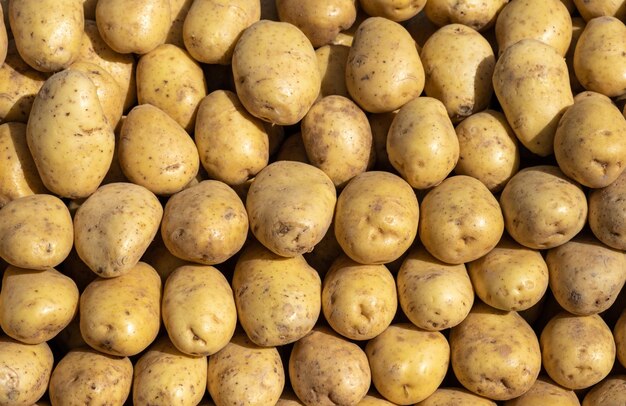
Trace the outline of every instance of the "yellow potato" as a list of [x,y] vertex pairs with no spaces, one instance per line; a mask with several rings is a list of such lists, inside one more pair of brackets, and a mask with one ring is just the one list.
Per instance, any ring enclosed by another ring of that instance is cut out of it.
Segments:
[[574,94],[578,93],[583,91],[584,89],[576,76],[574,66],[574,55],[577,44],[580,37],[585,28],[586,24],[585,20],[581,17],[572,17],[572,37],[569,48],[566,55],[566,63],[567,63],[570,81],[570,86]]
[[350,97],[346,86],[345,77],[345,73],[350,47],[343,45],[337,45],[329,44],[316,49],[316,54],[321,77],[321,85],[319,98],[332,95],[337,95],[345,97]]
[[359,406],[393,406],[394,404],[386,400],[379,395],[368,394],[356,405]]
[[184,22],[189,10],[194,2],[193,0],[169,0],[170,8],[170,15],[171,21],[165,43],[172,44],[180,48],[185,48],[183,32]]
[[622,215],[626,209],[626,173],[623,172],[612,184],[600,189],[592,190],[589,196],[589,218],[588,223],[594,235],[605,244],[613,248],[621,250],[626,250],[626,218]]
[[617,359],[622,366],[626,365],[626,311],[623,311],[615,324],[613,331],[614,340],[616,345],[616,351]]
[[496,406],[496,403],[490,400],[474,394],[464,389],[439,387],[433,394],[423,401],[416,404],[415,406]]
[[0,61],[0,65],[2,65],[6,59],[8,47],[8,42],[9,40],[7,32],[7,27],[5,24],[5,19],[4,15],[8,14],[8,10],[6,9],[0,4]]
[[624,0],[572,0],[577,10],[583,18],[587,21],[600,16],[612,16],[622,20],[626,17],[626,9],[624,6]]
[[616,406],[623,405],[626,401],[626,375],[614,375],[607,378],[592,388],[585,396],[582,403],[582,406]]
[[553,382],[552,380],[545,376],[540,376],[530,389],[526,393],[519,397],[505,402],[503,406],[534,406],[540,404],[554,406],[580,406],[580,402],[574,391],[566,389]]
[[468,0],[461,2],[454,0],[428,0],[424,8],[425,14],[430,20],[439,26],[443,26],[452,23],[457,23],[466,25],[478,31],[486,31],[494,25],[500,12],[509,0],[491,0],[486,2],[481,0]]
[[426,4],[426,0],[360,0],[359,2],[362,8],[368,15],[382,17],[397,22],[406,21],[418,14],[423,9]]

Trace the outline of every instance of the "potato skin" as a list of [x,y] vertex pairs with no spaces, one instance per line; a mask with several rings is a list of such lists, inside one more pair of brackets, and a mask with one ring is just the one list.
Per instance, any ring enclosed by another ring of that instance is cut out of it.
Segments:
[[622,174],[611,184],[606,187],[591,191],[588,202],[589,206],[589,214],[588,223],[594,235],[605,244],[613,248],[621,250],[626,250],[626,218],[622,215],[626,210],[626,173],[622,172]]
[[580,403],[574,391],[561,387],[546,376],[540,376],[530,389],[526,393],[519,397],[505,402],[503,406],[533,406],[539,404],[548,404],[552,406],[580,406]]
[[578,0],[572,0],[577,10],[583,18],[587,21],[597,17],[606,16],[611,16],[623,20],[626,15],[626,10],[623,6],[623,0],[590,0],[586,1]]
[[460,3],[456,0],[430,0],[426,2],[424,11],[429,20],[439,26],[443,26],[453,23],[463,24],[482,32],[487,30],[494,25],[501,10],[505,7],[509,0],[496,0],[485,2],[481,0],[470,0]]
[[461,405],[472,406],[496,406],[496,403],[490,400],[474,394],[464,389],[456,388],[451,388],[439,387],[433,394],[423,401],[416,404],[415,406],[457,406]]
[[350,46],[330,44],[315,49],[316,54],[321,77],[321,86],[319,96],[320,98],[332,95],[337,95],[345,97],[350,97],[346,87],[345,78],[345,73]]
[[626,375],[614,375],[607,378],[593,387],[585,396],[582,403],[582,406],[617,406],[624,403],[626,400]]
[[360,0],[359,3],[364,11],[371,16],[383,17],[392,21],[399,22],[408,20],[418,14],[423,9],[426,4],[426,0]]

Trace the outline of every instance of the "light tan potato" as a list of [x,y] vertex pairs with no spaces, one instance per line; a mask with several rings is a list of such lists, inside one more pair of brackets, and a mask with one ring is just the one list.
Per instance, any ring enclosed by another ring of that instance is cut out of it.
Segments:
[[615,324],[613,331],[614,340],[616,345],[616,353],[617,359],[622,366],[626,365],[626,311],[622,311],[620,316]]
[[79,348],[70,351],[60,360],[52,373],[49,389],[50,401],[53,406],[62,405],[71,406],[89,404],[100,404],[123,405],[130,393],[133,374],[133,365],[127,357],[116,357],[100,353],[88,348]]
[[292,257],[308,252],[323,238],[330,226],[333,217],[336,200],[336,191],[330,178],[322,171],[314,166],[298,162],[286,161],[278,161],[267,166],[256,176],[250,187],[246,201],[246,207],[250,222],[250,228],[256,239],[273,252],[281,256]]
[[248,218],[244,205],[233,189],[221,182],[212,180],[207,180],[181,191],[168,200],[165,209],[161,229],[161,234],[166,247],[175,255],[182,259],[207,265],[212,265],[224,262],[240,250],[246,240],[248,229]]
[[27,141],[40,175],[44,184],[50,191],[63,197],[74,198],[87,197],[97,189],[107,172],[112,161],[115,138],[113,130],[107,121],[97,95],[97,89],[91,80],[83,73],[73,70],[66,70],[55,74],[47,80],[34,100],[27,126]]
[[454,169],[455,174],[471,176],[481,181],[493,193],[500,191],[510,179],[519,170],[520,160],[520,154],[517,140],[504,115],[500,112],[493,110],[486,110],[471,115],[457,125],[456,132],[459,143],[459,159]]
[[429,20],[440,26],[455,23],[464,24],[478,31],[486,31],[494,25],[499,14],[509,0],[491,0],[486,2],[479,0],[471,0],[460,2],[453,0],[427,0],[424,10]]
[[136,355],[148,347],[156,337],[160,326],[160,312],[161,284],[160,277],[151,266],[140,261],[131,271],[119,277],[105,279],[99,278],[90,283],[80,297],[80,328],[82,336],[87,344],[98,351],[111,355],[126,356]]
[[451,24],[443,27],[434,33],[425,43],[420,53],[420,57],[424,67],[425,75],[425,93],[429,96],[442,101],[452,122],[457,123],[476,112],[486,109],[493,93],[492,77],[496,61],[493,51],[489,43],[481,34],[469,27],[459,24]]
[[176,46],[180,48],[185,48],[183,32],[184,22],[189,11],[194,1],[192,0],[169,0],[170,8],[170,14],[171,22],[165,42]]
[[587,21],[600,16],[611,16],[623,20],[626,16],[626,9],[624,0],[572,0],[577,10],[583,18]]
[[373,383],[378,391],[387,399],[395,403],[405,405],[412,404],[422,401],[435,392],[443,380],[447,372],[450,355],[450,348],[446,339],[441,333],[422,330],[410,324],[395,324],[390,326],[378,336],[368,342],[365,350],[371,367]]
[[561,386],[571,389],[580,389],[587,388],[599,382],[609,374],[615,360],[616,348],[610,329],[599,315],[581,316],[575,316],[566,312],[561,312],[550,320],[541,332],[540,341],[543,362],[543,366],[550,377]]
[[490,400],[474,394],[464,389],[445,387],[440,387],[430,396],[421,402],[418,403],[414,406],[496,406],[496,403]]
[[35,194],[13,200],[4,206],[0,212],[0,257],[10,264],[18,267],[36,270],[44,270],[58,265],[67,257],[72,247],[74,235],[70,213],[68,209],[60,199],[52,195],[46,194]]
[[582,403],[582,406],[618,406],[624,404],[626,401],[626,375],[614,375],[607,378],[592,388],[585,396]]
[[524,39],[508,47],[497,61],[493,77],[494,90],[508,121],[520,142],[533,153],[543,157],[553,153],[554,137],[558,123],[566,108],[573,104],[573,98],[569,84],[568,70],[565,61],[554,48],[534,39]]
[[419,229],[419,236],[425,248],[436,258],[444,262],[452,264],[458,264],[472,261],[481,257],[493,249],[499,241],[504,229],[504,222],[500,208],[496,199],[481,182],[471,177],[463,175],[457,175],[444,180],[441,184],[430,190],[423,200],[420,210]]
[[29,345],[17,342],[5,336],[0,336],[0,403],[7,405],[31,405],[36,402],[45,394],[53,367],[53,354],[46,342],[35,345]]
[[152,104],[166,113],[188,132],[193,132],[199,103],[207,94],[207,87],[202,68],[185,50],[170,44],[163,44],[141,57],[138,62],[136,75],[138,104]]
[[566,389],[553,382],[551,379],[545,376],[540,376],[530,389],[526,393],[519,397],[505,402],[503,406],[533,406],[539,404],[554,406],[580,406],[580,402],[574,391]]
[[356,405],[359,406],[393,406],[394,404],[384,399],[384,398],[377,394],[376,395],[372,394],[368,394]]
[[123,123],[118,148],[118,159],[125,176],[132,182],[145,187],[152,192],[158,195],[170,195],[180,191],[197,175],[200,164],[198,152],[192,139],[179,124],[162,110],[152,105],[138,105],[132,109]]
[[613,248],[621,250],[626,250],[626,216],[623,214],[626,213],[626,173],[622,172],[622,174],[611,184],[603,188],[591,191],[588,202],[589,206],[589,225],[594,235],[605,244]]
[[232,60],[232,67],[236,91],[242,103],[251,114],[271,123],[282,125],[292,125],[301,120],[315,101],[320,91],[321,79],[314,50],[310,42],[298,28],[288,23],[263,20],[254,24],[244,31],[234,49]]
[[61,2],[34,0],[9,1],[9,19],[16,46],[23,60],[35,69],[44,72],[52,72],[61,70],[68,67],[78,56],[81,42],[84,23],[84,15],[81,1],[65,1]]
[[130,183],[113,183],[101,187],[82,204],[74,216],[75,246],[77,253],[89,268],[99,276],[106,278],[119,276],[128,272],[137,264],[158,231],[163,213],[163,208],[155,195],[144,187]]
[[203,99],[199,104],[194,136],[195,142],[198,149],[202,165],[210,177],[232,185],[239,185],[245,183],[267,165],[269,160],[269,136],[261,120],[247,112],[235,93],[225,90],[216,90]]
[[346,86],[352,98],[363,110],[373,113],[389,112],[397,109],[421,94],[424,87],[424,70],[414,42],[407,30],[399,24],[381,17],[370,17],[358,26],[348,57],[346,68]]
[[274,347],[263,348],[255,345],[243,333],[234,336],[230,343],[217,353],[209,358],[208,369],[208,390],[218,406],[234,405],[243,404],[253,406],[272,405],[276,404],[283,390],[285,383],[284,369],[278,350]]
[[346,66],[350,47],[343,45],[335,45],[331,44],[316,48],[316,53],[321,79],[321,84],[319,96],[320,98],[332,95],[337,95],[345,97],[350,97],[346,86],[345,77]]
[[557,166],[542,165],[522,169],[506,185],[500,197],[500,203],[504,217],[507,231],[517,242],[527,247],[535,249],[549,249],[565,243],[575,236],[584,226],[587,216],[587,204],[585,195],[577,183],[567,178]]
[[235,268],[232,283],[239,322],[252,342],[260,346],[278,346],[295,342],[310,332],[318,319],[321,309],[322,285],[319,274],[300,256],[289,258],[280,257],[257,242],[243,249]]
[[396,115],[389,129],[386,143],[388,158],[392,165],[413,188],[420,189],[426,189],[437,185],[443,181],[454,168],[459,158],[459,143],[451,121],[442,102],[432,97],[418,97],[403,106]]
[[341,404],[356,404],[365,397],[371,382],[371,372],[365,352],[355,344],[338,336],[329,329],[318,327],[294,344],[289,361],[289,375],[292,387],[299,399],[307,406],[331,406]]
[[406,21],[418,14],[423,9],[426,4],[426,0],[360,0],[359,3],[364,11],[371,16],[383,17],[396,22]]
[[96,21],[101,38],[115,51],[124,54],[131,53],[146,54],[165,42],[171,22],[171,12],[169,0],[140,0],[129,3],[125,0],[99,0],[96,7]]
[[417,234],[418,222],[420,212],[416,196],[409,184],[396,175],[387,172],[371,171],[356,176],[341,192],[336,206],[334,228],[337,241],[347,255],[357,262],[364,264],[382,264],[391,262],[399,258],[412,244]]
[[539,374],[541,367],[541,355],[539,343],[533,329],[515,312],[506,312],[492,308],[482,303],[476,303],[466,319],[457,326],[451,329],[449,341],[451,349],[451,363],[456,377],[464,387],[475,393],[493,400],[508,400],[522,395],[531,388]]
[[301,122],[301,130],[304,146],[310,163],[325,172],[337,187],[342,187],[353,178],[367,169],[372,147],[372,135],[370,126],[366,115],[356,104],[346,97],[335,95],[320,98],[310,109]]
[[152,344],[136,363],[134,368],[133,391],[133,404],[137,406],[146,405],[195,405],[200,402],[206,390],[207,376],[207,357],[193,357],[182,353],[171,343],[167,337],[163,337]]

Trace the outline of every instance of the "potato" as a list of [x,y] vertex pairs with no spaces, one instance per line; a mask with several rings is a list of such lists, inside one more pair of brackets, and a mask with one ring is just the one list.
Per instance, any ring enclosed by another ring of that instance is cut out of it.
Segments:
[[313,105],[301,122],[301,129],[304,146],[310,163],[325,172],[337,187],[342,187],[350,180],[367,169],[372,147],[372,135],[370,126],[366,115],[356,104],[346,97],[334,95],[322,98]]
[[78,254],[91,270],[101,277],[108,278],[123,275],[135,267],[158,231],[163,213],[163,209],[156,196],[144,187],[129,183],[113,183],[101,187],[85,201],[77,211],[74,218],[75,240],[75,247]]
[[138,62],[136,75],[138,104],[151,104],[159,108],[166,113],[188,132],[193,132],[199,103],[207,94],[207,87],[202,68],[185,50],[170,44],[165,44],[159,46],[141,57]]
[[202,165],[211,178],[233,185],[239,185],[245,183],[267,165],[269,160],[269,136],[261,120],[247,112],[235,93],[225,90],[216,90],[203,99],[199,104],[194,136]]
[[530,389],[526,393],[519,397],[505,402],[503,406],[533,406],[539,404],[547,404],[553,406],[580,406],[580,403],[574,391],[566,389],[560,386],[547,377],[541,375]]
[[572,17],[572,37],[569,48],[566,55],[566,63],[567,63],[570,81],[570,86],[574,94],[578,93],[583,91],[584,89],[576,76],[574,66],[574,57],[575,49],[579,40],[580,36],[584,30],[586,24],[585,20],[581,17]]
[[15,41],[16,46],[23,60],[35,69],[44,72],[52,72],[61,70],[68,67],[78,56],[82,37],[84,22],[84,15],[82,5],[79,1],[65,1],[61,2],[34,0],[9,1],[9,13],[10,25]]
[[395,282],[392,275],[384,265],[363,265],[353,261],[345,255],[341,255],[335,260],[325,276],[322,292],[322,309],[329,325],[338,333],[352,340],[369,340],[381,334],[391,323],[396,313],[397,307],[397,296]]
[[459,159],[454,169],[455,174],[471,176],[481,181],[493,193],[500,191],[513,175],[518,171],[520,163],[520,154],[517,140],[505,117],[501,112],[493,110],[486,110],[471,115],[458,124],[456,129],[459,145]]
[[328,44],[336,38],[340,31],[350,28],[356,20],[357,9],[355,0],[308,0],[304,1],[298,0],[276,0],[276,7],[278,15],[281,21],[293,24],[301,30],[307,37],[315,48]]
[[626,250],[626,216],[623,215],[626,210],[626,175],[624,172],[611,184],[603,188],[591,191],[588,202],[589,206],[589,225],[594,235],[602,242],[610,247],[621,250]]
[[277,403],[276,402],[276,406],[299,406],[304,405],[297,397],[293,392],[286,388],[284,392],[281,395]]
[[403,262],[397,275],[397,282],[399,301],[403,312],[412,323],[422,329],[433,331],[440,331],[458,325],[468,314],[472,307],[474,300],[474,292],[464,264],[451,265],[441,262],[430,255],[424,248],[420,247],[412,250]]
[[386,400],[382,397],[380,395],[368,394],[356,405],[359,406],[393,406],[394,404]]
[[319,98],[333,95],[337,95],[345,97],[350,97],[346,86],[345,77],[346,66],[350,47],[343,45],[335,45],[331,44],[316,48],[316,53],[321,79],[321,84]]
[[291,352],[289,362],[289,375],[292,387],[299,399],[307,406],[329,406],[341,404],[356,404],[364,398],[370,386],[371,378],[371,373],[366,354],[357,345],[339,337],[328,328],[318,327],[295,343]]
[[151,266],[140,261],[131,271],[119,277],[106,279],[99,278],[90,283],[81,295],[79,308],[80,314],[80,329],[85,342],[94,349],[107,354],[121,356],[129,356],[138,354],[146,348],[156,338],[160,325],[160,312],[161,284],[160,277]]
[[55,74],[47,80],[34,100],[27,126],[27,141],[39,173],[45,186],[54,193],[64,197],[72,198],[87,197],[97,189],[107,172],[112,161],[115,138],[113,130],[107,121],[97,95],[97,89],[91,80],[83,73],[73,70],[66,70]]
[[607,378],[600,383],[594,386],[585,396],[582,403],[583,406],[618,406],[622,404],[626,401],[626,376],[622,375],[614,375]]
[[530,308],[539,302],[544,295],[548,287],[549,278],[548,267],[540,252],[522,246],[508,238],[502,238],[496,247],[484,256],[468,264],[468,272],[477,295],[485,303],[495,308],[507,311],[522,311]]
[[554,48],[534,39],[524,39],[507,48],[496,63],[493,78],[494,90],[508,121],[520,142],[533,153],[540,156],[547,156],[553,153],[554,137],[558,123],[566,108],[573,104],[573,98],[569,84],[568,70],[565,61]]
[[125,0],[99,0],[96,7],[96,21],[101,38],[115,51],[124,54],[129,53],[146,54],[165,42],[171,22],[171,12],[169,0],[140,0],[129,3]]
[[412,404],[422,401],[435,392],[443,380],[447,372],[450,353],[450,347],[442,333],[424,331],[410,324],[395,324],[390,326],[378,336],[367,343],[366,351],[372,372],[372,380],[377,390],[387,399],[395,403],[405,405]]
[[616,346],[617,358],[619,362],[622,366],[626,365],[626,311],[622,311],[620,316],[615,324],[613,332],[614,339]]
[[412,244],[417,234],[419,211],[417,199],[409,184],[396,175],[387,172],[371,171],[356,176],[342,191],[337,202],[334,227],[335,233],[338,243],[350,258],[362,264],[382,264],[391,262],[399,258]]
[[623,0],[589,0],[585,1],[581,0],[573,0],[577,10],[583,18],[587,21],[600,16],[611,16],[623,20],[626,16],[626,10]]
[[538,340],[531,327],[515,312],[507,312],[495,309],[481,303],[476,303],[466,319],[457,326],[451,329],[449,341],[451,349],[451,362],[455,375],[462,385],[474,393],[496,400],[508,400],[522,395],[531,388],[539,374],[541,366],[541,354]]
[[288,23],[263,20],[254,24],[244,31],[233,50],[232,69],[237,95],[247,110],[254,116],[278,125],[290,125],[295,124],[302,119],[317,98],[321,84],[321,79],[314,50],[310,42],[298,28]]
[[0,257],[10,264],[18,267],[36,270],[44,270],[58,265],[66,258],[71,250],[74,236],[71,217],[69,211],[63,202],[57,197],[47,194],[37,194],[19,198],[8,203],[0,211]]
[[440,387],[430,396],[421,402],[418,403],[414,406],[496,406],[496,403],[488,399],[481,397],[463,389],[455,388],[450,388]]
[[166,336],[152,344],[135,364],[133,384],[133,405],[178,405],[199,404],[206,390],[207,374],[207,357],[194,357],[181,353],[172,344]]
[[494,25],[500,12],[509,0],[493,0],[485,2],[478,0],[472,0],[461,2],[454,0],[430,0],[426,2],[424,10],[426,17],[439,26],[442,26],[453,23],[458,23],[466,25],[478,31],[486,31]]
[[543,329],[540,338],[543,366],[550,377],[561,386],[571,389],[580,389],[587,388],[599,382],[606,377],[611,370],[615,359],[616,349],[610,329],[599,315],[575,316],[566,312],[561,312],[551,319]]
[[212,265],[224,262],[240,250],[246,239],[248,231],[248,218],[243,203],[232,189],[222,182],[211,180],[207,180],[188,188],[169,199],[165,207],[161,230],[164,243],[170,252],[182,259],[207,265]]
[[418,97],[403,106],[396,115],[392,122],[387,136],[386,147],[389,160],[392,165],[413,188],[420,189],[426,189],[437,185],[443,181],[454,168],[459,158],[459,143],[453,126],[442,102],[434,98],[428,97]]
[[224,347],[234,334],[237,318],[237,312],[232,290],[224,276],[215,267],[190,265],[178,267],[168,278],[163,293],[162,311],[164,325],[173,344],[183,353],[196,356],[212,355]]
[[280,356],[275,347],[263,348],[255,345],[244,335],[240,334],[234,336],[230,343],[217,353],[209,358],[208,369],[208,387],[209,391],[217,406],[245,404],[246,405],[275,405],[283,390],[285,382],[284,370]]
[[431,255],[444,262],[451,264],[458,264],[475,260],[488,253],[499,241],[504,229],[504,221],[497,200],[481,182],[471,177],[463,175],[458,175],[449,178],[431,190],[422,201],[419,223],[419,234],[421,242]]
[[7,28],[5,24],[5,20],[4,15],[8,13],[8,10],[6,9],[0,4],[0,19],[0,65],[2,65],[6,59],[8,47],[8,42],[9,40],[7,32]]
[[35,345],[29,345],[17,342],[5,336],[0,336],[0,403],[7,405],[31,405],[42,397],[46,391],[53,367],[53,354],[46,342]]
[[36,194],[43,194],[47,193],[39,175],[31,154],[27,144],[26,135],[26,124],[15,122],[10,122],[0,125],[0,158],[0,208],[9,202],[18,198]]
[[363,110],[373,113],[389,112],[397,109],[421,94],[424,87],[424,70],[414,42],[407,30],[399,24],[381,17],[370,17],[358,26],[348,57],[346,68],[346,86],[352,98]]
[[80,348],[69,351],[59,362],[54,370],[50,379],[49,395],[52,405],[108,404],[115,405],[123,405],[130,393],[133,373],[133,365],[127,357],[116,357],[100,353],[94,350],[86,348]]
[[426,3],[426,0],[403,0],[399,1],[395,0],[360,0],[359,2],[362,8],[368,15],[373,16],[382,17],[397,22],[406,21],[418,14],[424,7]]
[[587,205],[585,196],[579,185],[565,176],[557,166],[542,165],[522,169],[506,185],[500,197],[500,203],[504,217],[507,232],[519,243],[527,247],[535,249],[549,249],[565,243],[575,236],[584,226],[587,215]]
[[196,176],[199,168],[199,156],[193,140],[177,122],[160,109],[154,106],[146,104],[134,107],[123,122],[118,148],[118,158],[122,169],[125,175],[130,181],[146,188],[157,195],[170,195],[180,191]]
[[170,15],[171,21],[165,43],[172,44],[180,48],[185,48],[183,32],[184,22],[189,11],[194,1],[192,0],[169,0],[170,8]]
[[336,191],[330,178],[322,171],[313,166],[298,162],[279,161],[269,165],[258,174],[252,183],[247,196],[246,207],[250,221],[250,228],[256,239],[273,252],[281,256],[292,257],[311,251],[327,232],[333,217],[336,200]]
[[280,148],[276,156],[276,161],[295,161],[310,164],[302,138],[301,132],[299,132],[290,136],[282,143]]
[[235,268],[232,283],[239,322],[252,342],[260,346],[277,346],[295,342],[310,332],[318,319],[321,309],[322,285],[319,274],[300,256],[286,258],[276,255],[257,242],[243,249]]
[[427,95],[442,101],[452,122],[457,123],[476,112],[486,109],[493,93],[492,77],[495,64],[495,58],[492,48],[486,39],[476,31],[469,27],[459,24],[450,24],[436,31],[426,42],[420,54],[425,73],[425,91]]

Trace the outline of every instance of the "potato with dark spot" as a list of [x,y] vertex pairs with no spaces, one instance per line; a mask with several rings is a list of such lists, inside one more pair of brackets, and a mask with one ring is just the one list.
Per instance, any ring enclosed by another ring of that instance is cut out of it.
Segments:
[[348,91],[346,87],[345,78],[345,73],[350,47],[343,45],[337,45],[329,44],[316,49],[316,54],[321,77],[321,85],[319,97],[324,97],[332,95],[337,95],[345,97],[349,97]]
[[453,23],[464,24],[478,31],[486,31],[494,25],[499,14],[509,0],[492,0],[488,1],[480,0],[466,0],[461,2],[457,0],[427,0],[424,11],[429,20],[440,26],[442,26]]
[[582,403],[582,406],[619,406],[626,403],[626,375],[612,375],[594,386],[585,396]]
[[596,190],[592,190],[589,196],[589,218],[588,223],[594,235],[605,244],[613,248],[621,250],[626,250],[626,173],[622,172],[622,174],[612,183],[606,187]]
[[380,394],[392,402],[403,405],[413,404],[422,401],[435,392],[443,380],[447,372],[450,354],[450,348],[443,334],[436,332],[429,332],[418,328],[410,324],[395,324],[390,326],[378,336],[368,342],[365,350],[371,367],[373,383]]
[[415,406],[496,406],[496,403],[490,400],[474,394],[464,389],[448,387],[439,387],[433,394],[423,401],[416,404]]
[[526,393],[519,397],[505,402],[503,406],[534,406],[540,404],[554,406],[580,406],[580,402],[574,391],[566,389],[555,383],[549,378],[545,376],[540,376],[530,389]]

